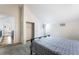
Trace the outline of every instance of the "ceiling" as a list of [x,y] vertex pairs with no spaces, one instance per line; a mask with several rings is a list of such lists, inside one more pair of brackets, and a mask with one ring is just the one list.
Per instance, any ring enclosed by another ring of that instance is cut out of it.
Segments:
[[54,23],[67,22],[70,22],[79,21],[79,5],[75,4],[31,4],[27,5],[32,12],[37,18],[43,22],[47,22],[46,23],[48,22],[51,23],[49,22]]
[[[16,7],[16,6],[20,8],[24,5],[22,4],[2,4],[1,3],[0,8],[3,8],[0,10],[4,10],[6,7],[10,7],[8,8],[12,7]],[[1,11],[0,14],[0,20],[3,19],[1,20],[8,18],[12,18],[14,16],[9,15],[4,12]]]

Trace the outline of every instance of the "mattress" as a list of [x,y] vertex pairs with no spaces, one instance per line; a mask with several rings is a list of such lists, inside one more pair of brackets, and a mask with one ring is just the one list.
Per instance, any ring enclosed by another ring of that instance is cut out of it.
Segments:
[[51,37],[49,38],[35,39],[32,43],[32,52],[37,54],[40,55],[79,55],[79,41],[67,39],[61,38],[53,38]]

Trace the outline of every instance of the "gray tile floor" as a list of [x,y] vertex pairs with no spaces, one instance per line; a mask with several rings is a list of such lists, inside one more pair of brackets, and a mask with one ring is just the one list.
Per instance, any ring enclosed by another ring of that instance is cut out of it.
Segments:
[[30,43],[28,41],[25,45],[21,45],[13,46],[9,46],[4,48],[0,48],[0,55],[30,55]]

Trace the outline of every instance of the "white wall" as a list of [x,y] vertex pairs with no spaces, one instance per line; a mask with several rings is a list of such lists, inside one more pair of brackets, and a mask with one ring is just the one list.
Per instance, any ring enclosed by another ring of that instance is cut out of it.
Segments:
[[24,18],[23,27],[24,25],[23,29],[24,33],[23,31],[23,38],[24,38],[23,42],[26,43],[25,41],[27,40],[26,35],[26,22],[34,22],[35,24],[35,34],[34,32],[35,36],[36,37],[37,37],[41,35],[42,35],[41,28],[40,29],[41,26],[39,21],[36,17],[30,10],[27,6],[28,5],[24,5]]
[[50,24],[50,29],[47,30],[49,34],[50,33],[53,37],[58,37],[56,36],[66,38],[79,40],[79,29],[78,24],[79,26],[79,21],[75,21],[73,22],[67,22],[65,23],[66,25],[62,27],[61,28],[60,23],[52,24]]
[[[31,4],[33,5],[28,5],[28,6],[33,13],[34,15],[35,13],[35,15],[41,23],[39,24],[41,25],[46,24],[50,24],[46,26],[48,27],[47,31],[47,34],[50,34],[54,37],[62,37],[71,39],[75,39],[79,40],[79,25],[78,27],[79,23],[79,4],[66,4],[68,5],[64,4],[48,4],[50,5],[44,4],[45,5],[41,4],[36,4],[38,5],[34,4],[36,5]],[[65,23],[67,25],[63,27],[60,27],[61,22],[62,23]],[[42,30],[41,33],[43,34]],[[41,26],[40,29],[42,28]]]

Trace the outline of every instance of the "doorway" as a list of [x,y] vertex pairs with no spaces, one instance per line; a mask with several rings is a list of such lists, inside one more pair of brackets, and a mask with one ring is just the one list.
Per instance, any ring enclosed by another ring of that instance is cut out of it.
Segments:
[[2,14],[0,16],[0,46],[2,46],[6,45],[4,46],[11,45],[13,44],[15,39],[15,34],[14,36],[15,32],[15,17],[13,16]]
[[27,40],[25,41],[31,41],[32,39],[33,37],[34,39],[34,30],[35,24],[32,22],[26,22],[26,38]]

